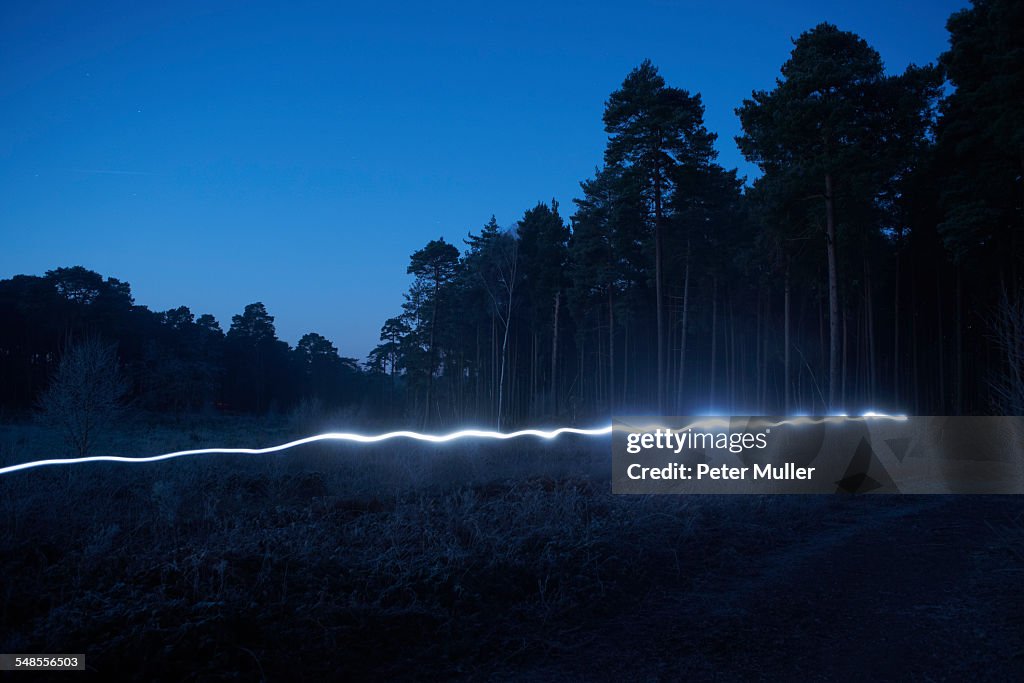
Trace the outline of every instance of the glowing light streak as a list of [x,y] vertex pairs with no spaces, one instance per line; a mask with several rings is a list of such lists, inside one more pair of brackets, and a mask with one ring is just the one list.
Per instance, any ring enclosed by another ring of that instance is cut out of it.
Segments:
[[441,435],[426,434],[410,431],[397,431],[374,435],[366,435],[354,433],[326,433],[312,436],[282,444],[263,448],[209,448],[185,450],[145,457],[105,456],[90,456],[75,458],[50,459],[27,462],[0,468],[0,475],[46,466],[78,464],[92,462],[114,462],[138,464],[155,462],[182,457],[212,454],[234,454],[261,455],[283,451],[307,444],[325,441],[343,441],[363,444],[376,443],[392,439],[403,438],[434,443],[444,443],[466,438],[475,438],[505,440],[528,436],[532,436],[551,440],[565,433],[586,436],[600,436],[610,434],[613,428],[609,425],[603,427],[588,429],[565,427],[549,430],[528,429],[511,432],[503,432],[475,429],[468,429]]
[[[80,464],[92,462],[114,462],[136,464],[152,463],[182,457],[216,454],[230,454],[261,455],[284,451],[304,445],[327,441],[338,441],[368,444],[401,438],[432,443],[445,443],[468,438],[506,440],[529,436],[550,440],[566,433],[583,436],[604,436],[612,433],[613,425],[594,428],[562,427],[550,430],[528,429],[511,432],[504,432],[476,429],[467,429],[440,435],[419,433],[412,431],[396,431],[375,435],[338,432],[324,433],[265,448],[209,448],[185,450],[144,457],[110,456],[93,456],[37,460],[8,466],[0,468],[0,476],[20,471],[47,466]],[[817,418],[805,417],[795,417],[765,424],[769,426],[818,424],[835,421],[862,421],[870,419],[907,420],[906,415],[889,415],[882,413],[868,412],[859,417],[835,416]],[[699,420],[673,431],[697,427],[730,427],[731,421],[727,418],[710,418]],[[634,426],[629,425],[626,431],[648,431],[667,428],[662,425]]]
[[[774,422],[763,422],[760,426],[773,427],[787,425],[800,426],[827,423],[855,421],[865,421],[875,419],[882,419],[896,421],[907,421],[907,415],[890,415],[882,413],[869,412],[857,417],[853,417],[846,415],[835,415],[820,417],[796,416]],[[660,424],[648,425],[625,425],[625,431],[652,431],[658,429],[670,429],[675,432],[693,428],[725,428],[730,427],[732,423],[730,418],[707,418],[694,421],[682,427],[670,428]],[[755,416],[751,416],[751,420],[755,421],[759,419]]]

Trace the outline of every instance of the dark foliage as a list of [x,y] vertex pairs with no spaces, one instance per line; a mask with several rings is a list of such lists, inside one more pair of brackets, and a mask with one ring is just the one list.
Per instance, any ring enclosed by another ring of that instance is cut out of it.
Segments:
[[367,376],[353,359],[343,358],[328,340],[315,332],[305,335],[294,350],[277,338],[272,317],[261,303],[250,304],[241,315],[236,315],[226,336],[215,319],[207,314],[197,317],[185,306],[158,313],[134,303],[128,284],[79,267],[53,269],[43,277],[19,276],[0,282],[0,402],[0,410],[21,414],[33,408],[68,353],[79,347],[81,339],[116,341],[119,370],[128,381],[127,400],[146,411],[173,413],[217,409],[222,411],[257,413],[288,409],[304,399],[319,401],[328,406],[343,406],[363,402]]

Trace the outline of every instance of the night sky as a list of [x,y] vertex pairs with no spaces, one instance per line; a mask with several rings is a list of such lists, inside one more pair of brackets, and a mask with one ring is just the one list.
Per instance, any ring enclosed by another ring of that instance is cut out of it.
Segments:
[[275,315],[280,337],[294,344],[304,332],[317,331],[332,339],[343,355],[361,358],[376,344],[381,322],[400,311],[409,254],[440,235],[458,244],[495,214],[500,224],[509,226],[537,201],[558,199],[567,218],[580,182],[601,162],[605,137],[601,120],[604,101],[634,66],[649,56],[670,84],[703,94],[708,128],[718,133],[721,163],[753,176],[732,142],[740,127],[732,110],[754,89],[770,88],[797,35],[823,20],[858,33],[879,50],[890,72],[933,61],[946,46],[945,19],[967,3],[942,0],[790,3],[633,0],[629,2],[491,3],[169,3],[162,9],[143,3],[6,2],[0,17],[0,278],[77,264],[130,282],[137,302],[158,311],[185,304],[196,313],[212,312],[227,330],[231,316],[258,299]]

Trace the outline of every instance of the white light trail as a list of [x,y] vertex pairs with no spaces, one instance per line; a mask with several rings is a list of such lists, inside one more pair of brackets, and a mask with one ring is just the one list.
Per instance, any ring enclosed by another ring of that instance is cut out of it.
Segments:
[[[148,457],[98,456],[36,460],[0,468],[0,476],[24,470],[47,466],[79,464],[93,462],[113,462],[137,464],[150,463],[182,457],[215,454],[232,454],[261,455],[283,451],[304,445],[324,441],[342,441],[366,444],[401,438],[433,443],[444,443],[467,438],[505,440],[531,436],[551,440],[565,433],[583,436],[604,436],[612,433],[613,425],[594,428],[562,427],[550,430],[528,429],[511,432],[504,432],[476,429],[467,429],[440,435],[419,433],[411,431],[396,431],[375,435],[330,432],[307,437],[279,445],[262,448],[208,448],[177,451]],[[904,415],[887,415],[882,413],[868,412],[859,417],[835,416],[819,418],[795,417],[768,424],[766,426],[817,424],[836,420],[845,421],[860,421],[870,419],[884,419],[904,421],[908,418]],[[729,427],[731,421],[727,418],[707,418],[692,423],[687,427]],[[663,429],[662,425],[628,426],[627,431]]]
[[397,431],[374,435],[366,435],[354,433],[325,433],[266,448],[210,448],[186,450],[145,457],[99,456],[38,460],[0,468],[0,475],[44,466],[77,464],[92,462],[151,463],[181,457],[211,454],[236,454],[259,455],[283,451],[303,445],[324,441],[345,441],[365,444],[375,443],[397,438],[403,438],[434,443],[444,443],[465,438],[479,438],[503,440],[532,436],[551,440],[565,433],[586,436],[600,436],[612,433],[612,425],[588,429],[565,427],[549,430],[528,429],[512,432],[503,432],[475,429],[468,429],[441,435],[426,434],[410,431]]
[[[842,414],[819,417],[796,416],[773,422],[763,422],[760,426],[773,427],[785,425],[801,426],[837,422],[863,421],[879,419],[898,421],[902,422],[908,419],[906,415],[894,415],[872,412],[868,412],[858,417]],[[681,427],[668,428],[661,424],[647,425],[624,425],[626,431],[652,431],[656,429],[670,429],[675,432],[693,428],[727,428],[731,426],[733,420],[729,417],[709,417],[699,419]],[[755,416],[749,416],[751,420],[756,421],[762,418]]]

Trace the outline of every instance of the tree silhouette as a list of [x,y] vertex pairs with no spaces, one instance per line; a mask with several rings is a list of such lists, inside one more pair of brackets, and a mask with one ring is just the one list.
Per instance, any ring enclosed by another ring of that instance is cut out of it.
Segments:
[[454,277],[459,258],[459,250],[441,238],[430,242],[422,249],[412,254],[407,272],[416,278],[411,292],[410,311],[416,321],[416,334],[426,344],[426,363],[422,370],[426,380],[423,423],[429,424],[434,407],[433,400],[434,379],[438,364],[437,343],[439,339],[439,321],[449,312],[446,306],[448,289]]
[[[736,140],[747,159],[759,165],[766,174],[786,176],[785,184],[796,186],[808,198],[821,200],[824,210],[824,231],[829,301],[828,408],[835,408],[841,392],[840,375],[841,317],[840,308],[839,245],[842,237],[837,230],[842,218],[836,206],[845,207],[849,215],[863,217],[890,178],[899,173],[893,157],[896,142],[914,143],[925,133],[929,100],[937,86],[931,73],[908,68],[905,81],[886,79],[880,55],[858,36],[825,22],[796,38],[790,58],[784,63],[774,91],[756,91],[737,111],[745,132]],[[906,81],[919,86],[911,92]],[[863,229],[864,219],[855,222]]]
[[547,365],[550,369],[545,394],[548,398],[547,412],[558,414],[557,385],[559,322],[563,293],[567,285],[566,268],[568,261],[568,249],[569,231],[558,212],[558,202],[553,200],[550,206],[540,203],[528,210],[517,224],[518,254],[522,271],[522,291],[525,298],[533,341],[531,357],[531,395],[540,393],[537,376],[542,372],[541,354],[537,348],[537,337],[550,337],[550,351]]
[[272,400],[289,399],[288,390],[290,386],[287,381],[288,345],[277,339],[273,316],[269,315],[263,303],[257,302],[246,306],[242,314],[233,316],[231,326],[225,338],[227,354],[228,391],[231,404],[243,409],[264,412],[269,408]]
[[329,404],[336,404],[341,401],[345,386],[345,368],[335,346],[325,337],[316,333],[307,333],[299,341],[293,353],[299,366],[302,379],[301,392],[305,397],[314,397]]
[[632,167],[641,181],[649,206],[651,228],[654,244],[654,267],[657,361],[657,404],[664,413],[666,363],[663,294],[663,243],[668,204],[676,188],[678,168],[714,157],[713,143],[716,137],[705,129],[700,94],[692,95],[686,90],[668,87],[650,60],[646,60],[627,76],[619,90],[612,93],[605,105],[604,119],[605,129],[609,136],[605,159],[606,165]]

